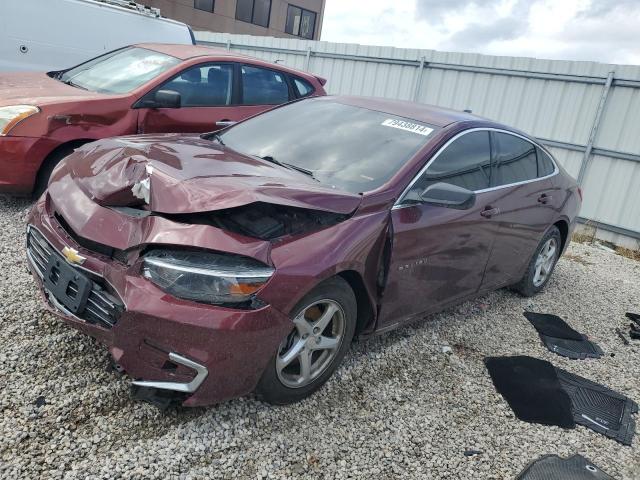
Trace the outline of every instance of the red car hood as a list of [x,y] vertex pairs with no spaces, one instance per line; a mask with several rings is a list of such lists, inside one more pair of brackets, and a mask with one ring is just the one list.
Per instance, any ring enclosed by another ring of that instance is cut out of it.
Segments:
[[171,134],[113,138],[92,143],[77,150],[53,175],[50,186],[52,192],[56,190],[55,182],[73,181],[94,201],[103,206],[142,206],[154,212],[170,214],[203,212],[233,208],[256,202],[262,202],[345,214],[353,212],[361,203],[361,196],[333,189],[302,173],[242,154],[197,136]]
[[0,106],[4,106],[21,104],[34,105],[38,106],[72,100],[81,100],[89,98],[106,98],[107,96],[67,85],[51,78],[45,73],[9,73],[0,75]]

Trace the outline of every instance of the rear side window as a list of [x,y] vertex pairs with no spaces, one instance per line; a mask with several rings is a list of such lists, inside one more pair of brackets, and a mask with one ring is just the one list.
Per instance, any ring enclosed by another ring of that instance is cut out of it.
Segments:
[[314,88],[310,83],[305,80],[297,78],[294,78],[293,81],[299,97],[304,97],[309,95],[314,92]]
[[232,87],[233,69],[232,65],[210,65],[192,67],[184,71],[178,76],[163,85],[160,89],[177,91],[181,95],[182,107],[194,107],[221,106],[230,105],[232,98]]
[[552,160],[549,155],[540,148],[536,148],[537,155],[538,161],[538,177],[544,177],[552,174],[555,170],[555,166]]
[[432,184],[442,182],[462,187],[472,191],[476,191],[489,188],[491,176],[491,156],[489,131],[478,131],[465,134],[458,138],[439,154],[411,189],[407,196],[410,199],[419,198],[419,194]]
[[519,137],[504,133],[494,132],[495,166],[492,182],[492,186],[502,186],[534,179],[538,177],[538,170],[536,148],[533,144]]
[[241,67],[242,77],[242,84],[243,104],[248,105],[274,105],[284,103],[289,101],[289,87],[283,74],[272,70],[248,66],[245,65]]

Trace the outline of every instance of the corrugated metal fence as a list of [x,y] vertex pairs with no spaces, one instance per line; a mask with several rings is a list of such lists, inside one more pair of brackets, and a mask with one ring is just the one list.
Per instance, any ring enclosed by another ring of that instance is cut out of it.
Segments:
[[328,93],[374,96],[411,100],[461,110],[468,109],[479,115],[519,128],[539,138],[573,176],[579,179],[585,193],[582,220],[595,228],[599,237],[634,249],[640,245],[640,66],[610,65],[592,62],[578,62],[440,52],[431,50],[404,49],[204,32],[195,32],[198,43],[216,46],[308,71],[328,79]]

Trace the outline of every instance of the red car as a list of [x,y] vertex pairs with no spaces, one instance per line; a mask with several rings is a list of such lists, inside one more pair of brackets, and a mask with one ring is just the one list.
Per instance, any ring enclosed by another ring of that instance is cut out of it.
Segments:
[[337,368],[355,335],[382,332],[492,290],[510,285],[527,296],[544,288],[570,239],[582,199],[576,183],[537,141],[516,130],[464,113],[398,101],[325,96],[291,102],[214,134],[130,136],[100,141],[79,148],[54,171],[47,193],[35,205],[28,218],[28,262],[49,308],[71,325],[105,343],[119,369],[133,377],[138,393],[158,402],[176,398],[189,406],[204,405],[256,391],[265,399],[278,405],[300,400],[319,388]]
[[293,99],[326,94],[323,88],[325,80],[306,73],[225,51],[201,46],[157,44],[144,44],[117,50],[65,71],[42,73],[20,73],[0,75],[0,192],[27,193],[44,190],[51,172],[58,162],[82,144],[108,137],[141,133],[184,132],[206,132],[218,129]]

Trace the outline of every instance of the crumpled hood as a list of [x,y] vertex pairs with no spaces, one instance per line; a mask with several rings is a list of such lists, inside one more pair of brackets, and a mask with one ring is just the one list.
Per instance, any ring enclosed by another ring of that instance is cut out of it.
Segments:
[[79,100],[83,100],[89,98],[106,98],[107,96],[67,85],[51,78],[46,73],[40,72],[38,73],[5,73],[0,75],[0,106],[4,106],[20,104],[34,105],[39,106],[49,104]]
[[333,189],[299,172],[244,155],[197,136],[171,134],[113,138],[92,143],[77,150],[53,176],[52,182],[63,181],[69,177],[95,202],[103,206],[143,206],[154,212],[170,214],[203,212],[233,208],[256,202],[262,202],[345,214],[353,212],[361,203],[361,196]]

